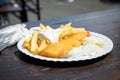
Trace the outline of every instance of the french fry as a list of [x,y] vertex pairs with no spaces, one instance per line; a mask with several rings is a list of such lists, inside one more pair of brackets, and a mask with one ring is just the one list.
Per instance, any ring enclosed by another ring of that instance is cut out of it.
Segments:
[[38,46],[37,51],[38,54],[39,52],[39,55],[41,51],[47,46],[46,41],[47,40],[42,40],[40,46]]
[[64,39],[72,35],[73,33],[73,28],[71,27],[71,23],[66,24],[65,26],[63,25],[59,26],[63,29],[59,37],[59,41],[60,40]]
[[73,35],[79,32],[84,32],[86,30],[83,28],[73,28],[71,25],[71,23],[67,23],[69,24],[64,25],[66,26],[62,25],[59,27],[63,29],[59,37],[59,40],[62,40],[68,38]]
[[40,24],[40,28],[43,30],[45,30],[46,29],[45,24],[44,26],[41,22]]
[[60,25],[60,28],[64,28],[65,27],[62,23],[62,25]]
[[72,31],[73,33],[72,29],[67,30],[69,31],[65,31],[60,34],[59,39],[61,40],[71,36],[73,34]]
[[38,38],[37,43],[39,47],[41,43],[40,37],[39,39],[39,35]]
[[47,38],[46,40],[46,43],[47,45],[51,43],[50,42]]
[[85,28],[73,28],[73,34],[79,32],[84,32],[85,30]]
[[31,52],[36,54],[36,51],[38,47],[37,41],[38,39],[38,31],[35,31],[35,33],[34,31],[32,35],[31,46],[30,50]]
[[23,43],[23,47],[29,50],[30,48],[29,49],[30,44],[25,42]]
[[68,23],[64,26],[67,27],[71,27],[71,23],[72,25],[71,21],[70,23]]
[[26,39],[25,42],[28,43],[31,41],[32,37],[30,37]]
[[32,38],[33,37],[30,37],[26,39],[23,44],[23,47],[29,50],[30,50],[30,45],[31,47],[30,42]]

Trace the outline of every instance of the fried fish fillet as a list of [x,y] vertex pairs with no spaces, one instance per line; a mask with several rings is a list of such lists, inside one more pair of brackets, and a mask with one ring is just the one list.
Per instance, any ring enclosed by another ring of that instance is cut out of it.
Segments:
[[43,50],[39,55],[53,58],[58,58],[65,57],[72,48],[77,47],[81,45],[84,38],[90,35],[89,32],[85,31],[83,32],[79,32],[69,37],[70,38],[64,39],[62,40],[57,43],[51,44],[49,45],[44,49]]

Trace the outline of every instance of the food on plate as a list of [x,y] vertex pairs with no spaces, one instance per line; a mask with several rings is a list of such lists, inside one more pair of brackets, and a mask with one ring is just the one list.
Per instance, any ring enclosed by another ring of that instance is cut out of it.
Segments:
[[[66,26],[62,25],[59,27],[62,28],[62,31],[60,35],[59,34],[59,39],[62,40],[63,39],[71,36],[74,35],[79,32],[86,32],[85,29],[86,28],[73,28],[71,25],[71,23],[67,23],[69,24],[64,25]],[[84,33],[83,34],[84,36]]]
[[45,30],[46,29],[45,24],[44,26],[41,22],[40,24],[40,28],[43,30]]
[[18,49],[24,53],[25,54],[34,58],[40,59],[42,60],[53,61],[57,62],[56,61],[64,62],[62,61],[69,61],[67,62],[82,60],[89,60],[97,58],[107,54],[113,49],[113,43],[111,39],[110,40],[107,36],[94,32],[88,31],[87,32],[85,28],[75,28],[71,26],[71,23],[68,23],[64,25],[63,24],[58,27],[60,28],[55,28],[55,29],[47,25],[47,26],[43,24],[42,25],[41,22],[39,27],[33,27],[29,29],[29,35],[28,35],[20,40],[17,45]]
[[48,45],[44,50],[43,48],[43,50],[40,54],[40,55],[49,57],[56,58],[65,57],[72,48],[77,47],[81,45],[84,38],[90,35],[89,33],[85,31],[80,31],[82,32],[78,32],[70,36],[65,39],[61,40],[57,43]]
[[[56,29],[51,28],[50,26],[46,26],[42,24],[40,24],[40,27],[35,29],[34,30],[30,36],[26,39],[25,40],[23,44],[23,47],[33,54],[34,54],[47,57],[54,58],[61,58],[66,57],[73,55],[72,53],[71,55],[71,52],[74,48],[78,48],[78,47],[82,46],[86,47],[84,46],[88,44],[91,46],[92,45],[94,47],[93,45],[100,47],[100,49],[105,46],[104,41],[98,39],[94,37],[91,37],[91,36],[90,32],[85,30],[85,28],[75,28],[71,26],[71,23],[66,23],[68,24],[62,25],[64,24],[60,25],[60,27]],[[70,54],[67,53],[69,53],[70,51]]]
[[36,31],[32,33],[32,36],[31,36],[24,41],[23,46],[25,48],[34,54],[38,54],[46,47],[49,42],[47,39],[40,38],[42,37],[40,36],[38,31]]

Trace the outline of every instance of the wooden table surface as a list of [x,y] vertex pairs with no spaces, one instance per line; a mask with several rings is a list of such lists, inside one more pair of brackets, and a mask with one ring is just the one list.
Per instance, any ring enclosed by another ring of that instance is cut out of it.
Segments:
[[112,51],[107,55],[96,59],[84,61],[72,62],[63,62],[65,63],[57,62],[49,62],[35,59],[25,55],[19,51],[15,45],[8,48],[7,48],[1,52],[0,57],[0,80],[120,80],[120,8],[116,9],[115,9],[97,12],[85,14],[82,14],[74,16],[60,18],[56,18],[47,20],[43,20],[34,22],[30,22],[26,23],[27,27],[29,28],[34,26],[38,26],[40,22],[44,24],[49,25],[55,28],[57,28],[60,24],[64,24],[70,22],[72,22],[72,25],[75,27],[84,27],[88,30],[95,32],[97,32],[103,34],[107,36],[113,41],[114,45],[114,47]]

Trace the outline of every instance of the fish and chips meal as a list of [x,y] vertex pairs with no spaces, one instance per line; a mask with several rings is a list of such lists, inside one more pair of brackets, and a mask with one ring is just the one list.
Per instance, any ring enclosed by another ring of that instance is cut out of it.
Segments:
[[[96,38],[96,37],[91,36],[91,33],[90,32],[85,30],[85,28],[76,28],[71,26],[71,23],[68,23],[64,25],[63,24],[58,27],[60,28],[54,29],[49,26],[46,26],[40,23],[40,24],[39,28],[33,29],[32,28],[31,35],[24,41],[22,46],[26,49],[33,54],[42,56],[46,57],[55,58],[59,58],[68,57],[72,55],[72,50],[75,50],[73,49],[78,48],[85,51],[84,49],[84,48],[88,49],[86,51],[93,50],[88,48],[86,47],[90,47],[94,49],[99,51],[100,49],[104,48],[105,44],[104,40]],[[96,54],[94,53],[90,55]],[[79,47],[84,46],[81,48]],[[85,55],[84,53],[83,55]]]

